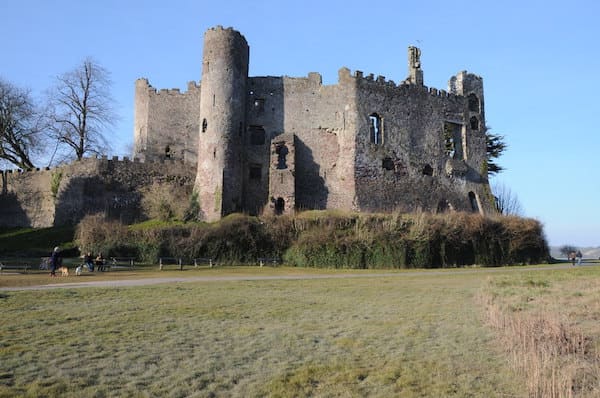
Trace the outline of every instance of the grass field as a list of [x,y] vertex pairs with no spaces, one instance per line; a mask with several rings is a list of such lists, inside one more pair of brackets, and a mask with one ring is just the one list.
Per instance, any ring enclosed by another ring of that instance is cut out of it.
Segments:
[[[130,397],[217,397],[228,396],[251,397],[365,397],[513,397],[538,396],[530,374],[519,366],[521,356],[528,355],[514,338],[519,329],[507,327],[517,316],[532,320],[540,316],[559,321],[568,337],[572,330],[583,339],[586,349],[559,356],[563,366],[573,357],[585,372],[583,379],[575,372],[575,384],[568,386],[570,393],[543,396],[598,396],[598,377],[590,368],[597,359],[600,329],[596,324],[600,313],[600,271],[593,267],[561,270],[488,269],[428,272],[396,272],[377,277],[365,272],[345,271],[349,275],[363,274],[357,278],[196,282],[123,288],[70,288],[29,291],[0,291],[1,328],[0,333],[0,396]],[[326,274],[332,271],[281,268],[271,269],[245,267],[175,272],[108,273],[94,278],[141,277],[175,275],[273,275]],[[32,279],[50,281],[46,275],[1,275],[0,286],[33,284]],[[544,369],[536,377],[544,377]]]

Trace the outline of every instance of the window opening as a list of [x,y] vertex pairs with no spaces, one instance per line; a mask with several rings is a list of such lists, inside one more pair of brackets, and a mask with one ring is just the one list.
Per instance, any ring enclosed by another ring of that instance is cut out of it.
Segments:
[[238,135],[241,137],[243,133],[243,122],[240,122],[239,124]]
[[371,143],[378,145],[382,145],[382,128],[381,117],[376,113],[372,113],[369,117],[369,125],[370,137]]
[[445,213],[453,210],[453,208],[452,206],[447,200],[443,199],[438,203],[437,209],[437,213]]
[[478,97],[474,94],[472,93],[468,95],[468,105],[469,111],[476,112],[480,112],[480,106]]
[[448,122],[444,122],[444,129],[443,133],[444,139],[444,151],[447,157],[463,160],[462,145],[461,139],[462,131],[462,125],[456,123]]
[[205,117],[202,122],[202,131],[203,133],[206,132],[207,126],[207,120]]
[[287,169],[287,155],[289,152],[287,146],[283,143],[281,143],[276,146],[276,154],[278,155],[277,160],[277,169]]
[[166,146],[165,151],[165,158],[167,159],[171,158],[171,154],[172,155],[170,146]]
[[433,168],[428,164],[426,164],[423,169],[422,173],[424,174],[422,175],[433,176]]
[[396,168],[392,159],[388,157],[387,157],[382,160],[382,168],[386,170],[393,170]]
[[265,141],[265,131],[263,127],[261,126],[252,125],[249,127],[250,137],[250,141],[251,145],[264,145]]
[[471,207],[473,212],[479,212],[479,208],[477,200],[477,198],[474,192],[472,192],[472,191],[468,193],[468,195]]
[[277,215],[282,215],[285,209],[285,201],[282,197],[278,197],[275,202],[275,214]]
[[470,124],[471,130],[478,131],[479,129],[479,121],[477,117],[474,116],[470,118]]
[[262,174],[261,166],[259,165],[251,165],[249,169],[249,176],[250,180],[259,181],[261,180]]

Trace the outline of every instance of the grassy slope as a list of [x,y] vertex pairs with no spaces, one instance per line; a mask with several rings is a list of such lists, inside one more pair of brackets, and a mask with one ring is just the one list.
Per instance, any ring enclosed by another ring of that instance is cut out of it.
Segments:
[[48,256],[56,245],[64,249],[68,249],[73,247],[74,227],[66,226],[64,227],[57,227],[36,229],[30,228],[24,228],[0,229],[0,255],[20,256],[25,255],[31,257]]
[[475,305],[474,297],[487,273],[460,276],[450,273],[416,276],[402,275],[382,278],[200,283],[116,289],[98,288],[27,292],[5,292],[0,296],[4,327],[0,333],[0,396],[212,396],[457,396],[522,396],[521,383],[492,348],[493,340],[489,330],[482,325],[480,308]]

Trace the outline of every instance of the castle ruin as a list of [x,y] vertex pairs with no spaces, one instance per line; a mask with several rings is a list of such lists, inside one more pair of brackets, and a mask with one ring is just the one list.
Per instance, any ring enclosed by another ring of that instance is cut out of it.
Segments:
[[189,83],[187,93],[170,90],[155,91],[144,78],[136,81],[135,112],[135,157],[152,161],[166,157],[198,164],[195,185],[204,219],[214,220],[233,212],[259,213],[265,211],[279,214],[301,209],[344,209],[358,211],[435,211],[456,210],[485,212],[492,210],[487,179],[483,83],[480,77],[463,71],[450,79],[448,91],[424,87],[419,48],[408,48],[408,77],[399,84],[357,71],[353,76],[347,68],[340,69],[338,83],[324,86],[318,72],[304,77],[248,77],[249,48],[245,38],[236,30],[217,27],[205,32],[201,83]]
[[[309,73],[307,77],[248,77],[249,47],[244,36],[232,29],[218,26],[205,32],[201,81],[188,83],[187,91],[154,89],[145,78],[135,81],[134,140],[134,161],[113,159],[90,159],[63,166],[64,171],[2,172],[1,225],[22,226],[47,226],[76,221],[88,213],[113,209],[112,214],[129,221],[143,219],[139,204],[144,195],[151,195],[153,184],[168,184],[169,191],[177,191],[188,200],[194,190],[197,194],[203,220],[213,221],[233,212],[284,214],[307,209],[340,209],[368,212],[456,211],[493,212],[494,208],[487,177],[483,83],[481,77],[462,71],[450,79],[447,91],[425,87],[418,47],[408,47],[408,76],[399,83],[344,68],[339,69],[337,84],[323,85],[320,73]],[[66,177],[56,188],[51,181],[59,172]],[[93,204],[86,196],[94,191]],[[60,208],[70,209],[61,217]]]

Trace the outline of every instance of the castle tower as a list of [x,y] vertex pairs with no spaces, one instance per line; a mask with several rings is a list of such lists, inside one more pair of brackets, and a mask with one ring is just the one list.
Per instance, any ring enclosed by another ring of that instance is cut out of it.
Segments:
[[148,80],[144,78],[136,79],[135,85],[134,124],[134,150],[133,157],[138,158],[143,161],[146,160],[146,154],[148,139],[148,126],[149,104],[149,95],[150,86]]
[[198,166],[195,184],[195,190],[199,195],[201,218],[207,221],[214,221],[230,213],[241,210],[242,196],[242,157],[244,124],[246,115],[245,104],[248,73],[249,47],[244,37],[238,32],[230,28],[225,29],[219,26],[206,31],[204,37],[203,62],[200,101],[200,117],[198,153]]
[[420,49],[416,47],[410,46],[408,49],[408,61],[409,77],[406,79],[412,84],[422,86],[424,83],[423,72],[421,68],[420,58],[421,54]]

